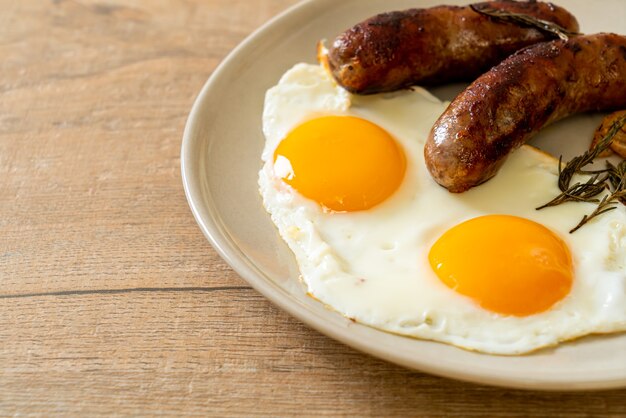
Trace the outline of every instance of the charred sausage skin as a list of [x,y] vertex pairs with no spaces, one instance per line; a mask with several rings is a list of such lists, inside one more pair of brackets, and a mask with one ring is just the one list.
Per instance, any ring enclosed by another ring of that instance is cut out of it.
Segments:
[[438,183],[452,192],[462,192],[482,183],[494,176],[510,152],[525,143],[543,127],[571,114],[588,111],[603,111],[626,108],[626,36],[602,33],[575,37],[567,41],[558,40],[531,46],[516,53],[480,77],[454,99],[432,128],[424,149],[427,168]]
[[[470,7],[441,6],[427,9],[416,9],[380,14],[358,24],[337,37],[331,46],[328,55],[328,64],[333,75],[339,84],[352,93],[367,94],[396,90],[417,84],[429,85],[472,80],[517,50],[530,45],[553,39],[538,30],[500,21],[473,11]],[[517,2],[509,0],[501,0],[484,3],[494,8],[525,14],[555,23],[573,32],[577,32],[579,27],[576,18],[564,9],[549,3],[531,1],[527,2]]]

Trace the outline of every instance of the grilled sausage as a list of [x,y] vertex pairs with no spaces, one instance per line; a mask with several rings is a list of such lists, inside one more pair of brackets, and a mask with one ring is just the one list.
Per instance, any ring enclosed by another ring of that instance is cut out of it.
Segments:
[[[626,110],[621,110],[608,115],[602,120],[601,124],[595,132],[590,148],[593,149],[607,134],[613,125],[613,124],[626,117]],[[626,124],[615,135],[609,149],[606,150],[598,155],[600,157],[608,157],[616,153],[622,158],[626,159]]]
[[[458,81],[471,81],[514,52],[524,47],[553,38],[535,29],[501,21],[476,12],[469,7],[441,6],[427,9],[417,9],[381,14],[360,23],[336,38],[328,53],[328,65],[338,83],[352,93],[367,94],[396,90],[417,84],[432,85]],[[577,19],[564,9],[549,3],[531,1],[517,2],[510,0],[499,0],[475,5],[485,6],[528,15],[555,23],[573,32],[579,31]]]
[[566,41],[558,40],[531,46],[516,53],[480,77],[454,99],[432,128],[424,149],[427,168],[438,183],[452,192],[462,192],[487,180],[494,176],[510,152],[525,143],[544,126],[574,113],[589,111],[601,111],[626,108],[626,36],[602,33],[576,37]]

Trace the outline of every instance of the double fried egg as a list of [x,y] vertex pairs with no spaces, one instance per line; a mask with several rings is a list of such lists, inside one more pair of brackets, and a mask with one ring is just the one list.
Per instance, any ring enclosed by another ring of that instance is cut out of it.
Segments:
[[282,237],[294,254],[309,295],[350,319],[387,332],[447,343],[467,349],[496,354],[520,354],[592,333],[608,333],[626,330],[626,211],[623,206],[597,218],[574,234],[567,232],[581,217],[595,209],[591,203],[569,203],[540,211],[534,209],[559,194],[555,159],[527,145],[514,152],[493,180],[462,194],[452,194],[435,183],[424,167],[423,145],[434,122],[447,106],[422,88],[372,96],[353,96],[337,85],[322,67],[300,63],[287,72],[277,84],[267,92],[263,116],[264,146],[259,182],[264,205]]

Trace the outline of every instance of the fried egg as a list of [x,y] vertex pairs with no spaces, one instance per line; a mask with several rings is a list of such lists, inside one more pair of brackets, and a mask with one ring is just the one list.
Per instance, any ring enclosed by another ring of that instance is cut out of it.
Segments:
[[264,205],[285,242],[293,252],[309,295],[351,320],[392,333],[451,344],[468,350],[507,355],[520,354],[592,333],[608,333],[626,330],[626,209],[621,207],[593,220],[573,235],[567,231],[595,207],[586,203],[569,203],[539,211],[534,209],[558,195],[556,159],[527,145],[514,152],[493,180],[462,194],[451,194],[433,181],[424,165],[423,146],[432,125],[447,105],[422,88],[369,96],[353,96],[338,86],[321,66],[298,64],[287,72],[276,85],[267,92],[263,116],[264,147],[259,182]]

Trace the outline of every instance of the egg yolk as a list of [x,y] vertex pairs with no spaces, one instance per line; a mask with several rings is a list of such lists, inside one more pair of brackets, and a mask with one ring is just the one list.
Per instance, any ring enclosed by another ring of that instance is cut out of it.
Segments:
[[351,212],[369,209],[384,201],[395,192],[403,180],[406,168],[406,160],[403,152],[392,136],[379,126],[360,118],[348,116],[325,116],[304,123],[293,130],[281,142],[274,153],[274,172],[304,196],[317,202],[325,208],[337,212]]
[[441,281],[457,292],[473,299],[485,309],[505,315],[526,316],[546,311],[570,292],[573,279],[573,268],[571,256],[565,243],[549,229],[532,221],[518,217],[502,215],[491,215],[473,219],[451,228],[432,247],[429,256],[431,266]]

